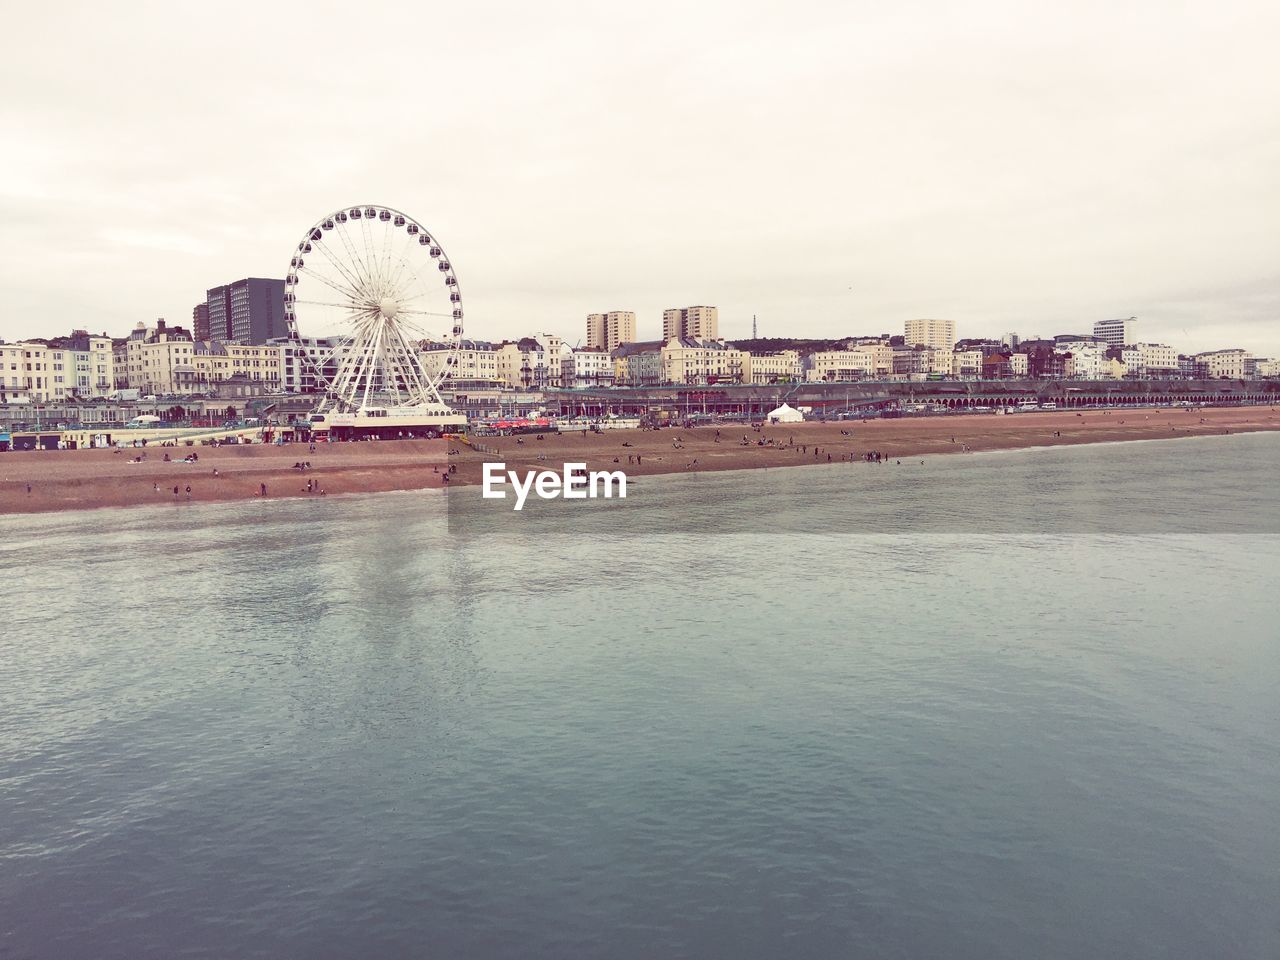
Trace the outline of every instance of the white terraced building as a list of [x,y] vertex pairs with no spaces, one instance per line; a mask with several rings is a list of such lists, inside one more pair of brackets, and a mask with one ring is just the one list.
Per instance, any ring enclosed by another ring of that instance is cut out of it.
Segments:
[[1107,356],[1107,346],[1102,343],[1081,341],[1066,344],[1070,357],[1067,363],[1066,376],[1076,379],[1087,379],[1091,380],[1102,379],[1109,375],[1110,366]]
[[561,387],[568,389],[579,389],[591,387],[612,385],[614,378],[614,364],[610,352],[606,350],[589,347],[573,350],[562,357]]
[[1251,359],[1247,351],[1240,349],[1226,349],[1197,354],[1195,359],[1205,364],[1207,376],[1212,379],[1243,379],[1246,375],[1247,361]]
[[83,331],[75,331],[68,337],[32,340],[9,344],[0,343],[0,391],[5,397],[26,398],[36,402],[54,402],[75,397],[88,399],[107,396],[113,389],[115,380],[113,345],[111,338],[104,335],[90,335]]
[[[494,344],[485,341],[461,340],[451,378],[456,381],[493,383],[498,381],[498,354]],[[422,346],[421,354],[427,371],[434,376],[446,361],[446,357],[453,348],[452,344],[436,341],[427,341]]]
[[1167,345],[1147,343],[1137,343],[1133,345],[1137,351],[1137,362],[1140,375],[1146,377],[1166,377],[1177,373],[1179,368],[1176,350]]
[[705,384],[715,382],[739,382],[742,374],[742,362],[745,352],[730,346],[720,340],[706,340],[686,337],[669,341],[661,350],[663,377],[664,382],[674,384]]
[[741,379],[743,383],[758,384],[797,381],[803,377],[803,365],[798,351],[792,349],[769,353],[755,353],[743,352],[741,359]]
[[849,350],[829,351],[819,351],[809,355],[807,363],[806,379],[812,382],[851,381],[867,379],[882,379],[893,375],[893,348],[884,343],[874,343],[855,347]]

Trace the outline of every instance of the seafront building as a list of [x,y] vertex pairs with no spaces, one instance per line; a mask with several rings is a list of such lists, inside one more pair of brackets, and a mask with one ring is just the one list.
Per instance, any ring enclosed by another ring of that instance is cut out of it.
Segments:
[[[453,381],[477,385],[494,385],[499,382],[498,369],[498,354],[494,345],[486,341],[474,340],[464,340],[457,346],[456,359],[451,375]],[[439,341],[426,341],[421,346],[421,353],[425,368],[433,375],[439,372],[446,363],[446,358],[454,349],[453,344]]]
[[660,350],[664,382],[672,384],[695,384],[736,383],[742,381],[743,359],[747,354],[720,340],[702,339],[684,337],[670,340]]
[[904,321],[904,345],[908,347],[921,346],[951,351],[956,341],[954,322],[949,320],[929,319],[915,319]]
[[141,321],[115,354],[124,358],[123,364],[116,364],[115,387],[135,389],[146,395],[187,395],[207,392],[212,385],[237,377],[258,382],[267,390],[283,389],[284,347],[278,344],[244,344],[229,342],[195,340],[186,328],[169,326],[160,319],[155,327],[149,329]]
[[1133,344],[1137,352],[1137,362],[1140,376],[1152,378],[1166,378],[1177,375],[1178,369],[1177,352],[1170,346],[1162,344],[1144,343]]
[[[1197,354],[1195,360],[1203,365],[1207,376],[1212,379],[1243,379],[1247,374],[1247,368],[1253,359],[1244,349],[1225,349]],[[1256,370],[1256,360],[1252,362]]]
[[1131,317],[1126,319],[1117,319],[1097,321],[1093,326],[1093,335],[1111,346],[1119,346],[1131,343],[1135,341],[1134,330],[1136,323],[1136,318]]
[[885,342],[866,343],[847,350],[813,352],[806,360],[805,379],[816,382],[853,381],[868,379],[886,379],[894,374],[894,349]]
[[565,389],[578,389],[613,385],[614,380],[614,365],[610,353],[604,349],[590,347],[572,350],[562,357],[561,387]]
[[114,380],[114,355],[111,339],[105,335],[92,335],[78,329],[69,336],[46,339],[34,339],[12,344],[0,344],[0,402],[54,402],[67,399],[105,397],[112,391]]
[[762,384],[795,382],[803,379],[803,365],[799,352],[795,350],[783,350],[775,352],[743,352],[741,358],[741,371],[740,382],[747,384]]
[[558,388],[561,384],[564,357],[572,350],[558,335],[542,333],[515,341],[503,341],[496,349],[495,375],[497,380],[512,388],[529,389]]
[[[572,349],[559,335],[544,332],[498,343],[466,339],[457,350],[444,340],[419,343],[426,368],[438,372],[448,354],[457,358],[449,377],[472,400],[482,391],[535,393],[546,390],[814,383],[855,383],[860,381],[991,380],[1245,380],[1280,377],[1280,362],[1235,348],[1180,355],[1168,344],[1132,341],[1133,319],[1095,323],[1093,333],[1062,333],[1049,339],[1008,336],[1003,339],[971,338],[946,345],[955,331],[950,320],[907,320],[905,336],[850,336],[835,340],[777,339],[777,349],[754,349],[769,340],[738,344],[717,338],[687,337]],[[219,314],[214,299],[193,309],[195,331],[158,320],[152,327],[139,322],[129,336],[115,339],[78,330],[68,336],[0,344],[0,405],[18,405],[117,399],[169,399],[274,393],[310,395],[335,379],[346,348],[344,339],[272,337],[260,344],[215,338],[219,322],[225,331],[230,314]],[[590,339],[616,340],[634,333],[634,313],[590,314]],[[713,306],[667,311],[668,325],[716,325]],[[194,334],[209,329],[208,338]]]
[[648,341],[624,344],[610,352],[614,367],[614,382],[616,386],[635,387],[656,386],[663,382],[664,371],[662,359],[662,351],[663,345],[661,341]]
[[1075,379],[1103,379],[1109,367],[1108,348],[1104,343],[1090,340],[1067,344],[1070,356],[1066,368],[1066,376]]
[[610,351],[625,343],[636,342],[636,317],[633,311],[612,311],[605,313],[590,313],[587,318],[587,348]]
[[296,341],[288,337],[269,339],[266,346],[279,348],[281,352],[281,380],[283,389],[289,393],[312,393],[320,387],[317,375],[330,382],[336,378],[339,367],[346,353],[347,341],[343,338],[300,338]]
[[956,350],[952,355],[952,367],[951,374],[958,379],[978,379],[982,376],[984,358],[988,355],[980,349],[967,349],[965,350]]
[[684,339],[714,341],[719,339],[718,321],[718,308],[713,306],[693,306],[684,308],[672,308],[664,311],[663,322],[663,343],[669,343],[673,340],[680,340]]

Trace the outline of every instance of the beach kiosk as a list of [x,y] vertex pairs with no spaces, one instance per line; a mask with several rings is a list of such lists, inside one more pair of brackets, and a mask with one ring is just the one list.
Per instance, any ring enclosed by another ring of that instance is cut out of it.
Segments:
[[796,423],[804,421],[804,415],[798,410],[785,403],[767,414],[766,419],[768,423]]

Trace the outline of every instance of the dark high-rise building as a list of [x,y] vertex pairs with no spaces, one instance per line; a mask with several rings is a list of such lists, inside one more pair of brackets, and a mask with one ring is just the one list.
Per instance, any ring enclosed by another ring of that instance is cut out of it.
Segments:
[[193,310],[193,329],[195,333],[195,339],[205,341],[210,340],[209,331],[209,313],[208,302],[196,304]]
[[284,312],[284,294],[285,284],[283,279],[249,278],[208,290],[206,304],[208,314],[209,338],[214,341],[237,341],[250,344],[263,344],[270,338],[288,336],[288,329]]

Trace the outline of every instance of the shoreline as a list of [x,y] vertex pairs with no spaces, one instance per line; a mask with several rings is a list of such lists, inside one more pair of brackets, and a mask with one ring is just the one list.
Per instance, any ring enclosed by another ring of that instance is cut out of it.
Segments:
[[[1203,409],[1139,408],[1107,411],[961,415],[940,417],[766,425],[758,431],[742,424],[663,429],[659,431],[623,430],[516,437],[484,438],[478,441],[497,452],[481,453],[464,444],[444,440],[317,444],[313,453],[306,444],[211,447],[161,447],[0,453],[0,515],[252,500],[277,501],[445,488],[443,472],[456,467],[451,486],[478,486],[484,462],[502,462],[521,471],[554,469],[566,462],[586,462],[590,470],[622,469],[628,478],[751,469],[788,468],[856,461],[867,451],[881,451],[887,460],[1058,448],[1072,446],[1280,431],[1280,410],[1263,406]],[[188,464],[178,459],[194,452],[199,461]],[[311,469],[295,470],[296,462],[311,462]],[[145,451],[146,462],[132,462]]]

